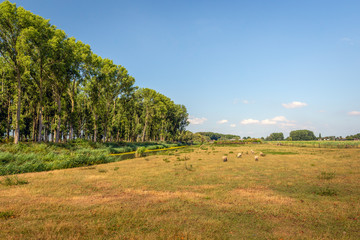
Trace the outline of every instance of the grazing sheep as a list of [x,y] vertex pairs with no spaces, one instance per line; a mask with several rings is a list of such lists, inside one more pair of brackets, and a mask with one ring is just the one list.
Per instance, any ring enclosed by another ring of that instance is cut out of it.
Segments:
[[265,154],[261,152],[260,153],[259,155],[263,157],[265,156]]
[[227,156],[223,156],[223,158],[222,156],[223,162],[227,162]]
[[251,150],[251,153],[254,154],[254,152],[255,151]]
[[258,156],[255,156],[255,161],[258,161]]
[[242,153],[238,153],[237,156],[237,158],[241,158],[242,157]]

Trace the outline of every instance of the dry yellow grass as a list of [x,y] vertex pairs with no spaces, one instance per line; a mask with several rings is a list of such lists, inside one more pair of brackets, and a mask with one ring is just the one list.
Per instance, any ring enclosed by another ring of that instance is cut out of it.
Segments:
[[[360,149],[325,149],[273,146],[265,144],[224,147],[212,146],[197,148],[177,150],[176,155],[156,155],[97,166],[18,175],[19,178],[28,180],[30,184],[13,186],[0,185],[0,213],[13,213],[11,218],[0,218],[0,239],[360,239],[360,182]],[[267,155],[255,162],[251,149],[256,153],[263,152]],[[334,173],[330,179],[321,179],[321,172]],[[227,154],[229,162],[223,162],[222,157]],[[236,158],[237,152],[243,152],[242,158]]]

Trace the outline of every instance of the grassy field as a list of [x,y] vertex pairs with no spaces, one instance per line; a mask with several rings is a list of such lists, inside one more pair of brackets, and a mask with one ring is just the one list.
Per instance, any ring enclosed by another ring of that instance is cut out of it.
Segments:
[[85,166],[107,163],[119,161],[120,157],[114,157],[114,155],[132,152],[134,153],[138,150],[143,150],[144,152],[153,151],[166,148],[176,147],[180,144],[157,143],[155,142],[133,143],[95,143],[81,139],[65,143],[60,143],[56,144],[52,143],[21,143],[16,145],[11,143],[9,144],[0,144],[0,175],[14,174],[32,172],[37,172]]
[[272,144],[278,144],[284,146],[294,146],[305,147],[324,148],[360,148],[360,141],[270,141],[267,143]]
[[[0,239],[360,239],[360,149],[331,149],[278,146],[268,144],[250,145],[236,146],[206,146],[187,148],[167,153],[100,165],[47,172],[31,173],[0,177]],[[261,152],[267,154],[255,161],[251,149],[257,154]],[[228,155],[228,162],[222,162],[222,155]],[[237,152],[243,152],[243,158],[236,158]]]

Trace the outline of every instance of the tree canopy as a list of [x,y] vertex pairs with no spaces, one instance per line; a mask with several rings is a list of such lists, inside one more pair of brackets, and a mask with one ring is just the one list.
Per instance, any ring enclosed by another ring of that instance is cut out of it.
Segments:
[[198,132],[198,134],[209,137],[212,140],[225,140],[236,139],[240,139],[240,136],[236,135],[228,134],[223,134],[211,132]]
[[272,133],[267,137],[266,138],[267,141],[280,141],[284,140],[284,136],[283,133],[279,132],[281,133]]
[[309,130],[295,130],[290,132],[290,138],[294,141],[300,141],[315,140],[317,139],[313,132]]
[[49,21],[7,1],[0,3],[0,79],[1,83],[0,102],[0,137],[9,139],[13,133],[14,143],[21,141],[52,141],[57,142],[70,140],[76,138],[82,138],[94,141],[149,141],[153,140],[172,141],[178,140],[183,134],[187,125],[188,114],[185,106],[176,104],[169,98],[151,89],[135,87],[135,79],[130,75],[125,67],[115,64],[112,60],[100,57],[92,52],[90,46],[72,37],[68,37],[65,32],[51,25]]

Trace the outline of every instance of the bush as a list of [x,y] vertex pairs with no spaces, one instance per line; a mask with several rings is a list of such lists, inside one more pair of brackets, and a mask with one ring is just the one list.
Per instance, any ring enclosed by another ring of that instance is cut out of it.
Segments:
[[135,155],[136,157],[140,157],[144,156],[144,155],[146,148],[144,147],[140,147],[138,148],[137,149]]

